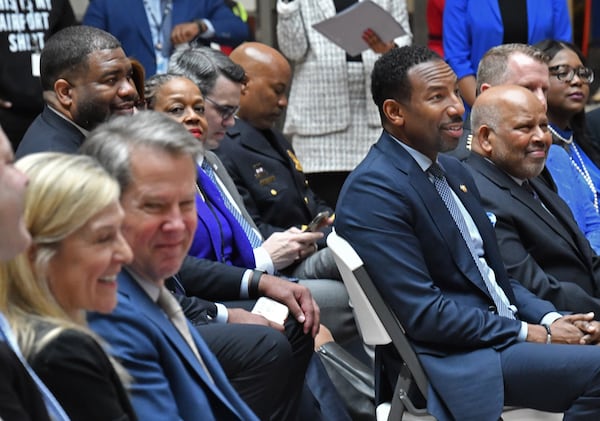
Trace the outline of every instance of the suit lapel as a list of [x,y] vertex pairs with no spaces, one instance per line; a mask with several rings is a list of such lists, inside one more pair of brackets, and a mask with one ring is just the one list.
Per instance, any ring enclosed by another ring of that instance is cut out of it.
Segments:
[[187,343],[162,310],[151,299],[141,287],[124,269],[119,275],[119,290],[129,298],[142,315],[147,318],[163,332],[166,341],[170,343],[186,364],[201,380],[205,385],[206,389],[211,392],[226,406],[234,413],[239,415],[238,411],[220,389],[225,386],[220,370],[216,370],[212,367],[218,363],[193,326],[188,322],[190,332],[201,356],[204,360],[213,379],[211,380]]
[[[508,190],[515,201],[519,202],[530,210],[538,220],[545,224],[546,228],[562,238],[579,254],[578,250],[571,234],[564,228],[564,224],[567,218],[564,217],[564,212],[557,209],[553,204],[560,198],[550,191],[544,181],[532,179],[531,183],[548,210],[543,207],[541,203],[503,171],[490,162],[476,154],[471,154],[469,161],[480,173],[503,190]],[[557,223],[556,217],[562,223]]]
[[122,271],[119,275],[119,290],[127,296],[142,315],[147,318],[163,332],[165,338],[198,377],[213,390],[213,385],[191,349],[179,332],[169,320],[165,314],[160,308],[157,303],[153,302],[143,289],[126,271]]
[[128,1],[126,5],[122,5],[119,7],[127,7],[130,12],[128,16],[133,21],[128,24],[131,31],[138,31],[140,34],[140,38],[135,39],[141,39],[143,44],[150,52],[152,57],[155,57],[155,52],[151,32],[150,25],[143,2],[136,0]]
[[[550,219],[552,228],[571,245],[574,252],[578,254],[583,261],[587,260],[580,252],[588,247],[584,245],[577,244],[577,238],[585,236],[581,233],[580,237],[576,234],[581,231],[567,206],[556,193],[547,188],[543,180],[532,179],[530,181],[542,201],[554,217]],[[558,225],[554,218],[560,222]]]
[[[399,156],[403,159],[394,162],[395,166],[407,174],[410,183],[423,202],[434,224],[447,245],[448,252],[465,276],[469,280],[486,295],[490,296],[487,288],[468,248],[450,213],[435,187],[424,172],[405,149],[385,132],[382,138],[385,142],[381,142],[384,153],[388,156]],[[457,183],[453,181],[451,185]],[[461,246],[456,247],[457,243]]]

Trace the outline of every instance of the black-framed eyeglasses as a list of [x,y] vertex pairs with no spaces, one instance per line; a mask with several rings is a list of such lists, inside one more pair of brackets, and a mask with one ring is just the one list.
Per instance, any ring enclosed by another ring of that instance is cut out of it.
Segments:
[[239,105],[237,106],[223,105],[219,104],[208,96],[205,96],[205,100],[212,104],[215,108],[220,117],[224,120],[228,119],[234,115],[239,111],[240,107]]
[[587,83],[592,83],[594,79],[594,73],[592,69],[582,66],[574,68],[567,65],[558,65],[556,66],[549,67],[550,74],[554,76],[559,80],[565,82],[571,82],[576,74],[582,82]]

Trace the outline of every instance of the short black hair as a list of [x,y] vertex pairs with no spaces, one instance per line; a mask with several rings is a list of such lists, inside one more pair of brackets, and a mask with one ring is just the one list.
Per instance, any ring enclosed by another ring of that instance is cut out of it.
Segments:
[[439,55],[423,46],[405,46],[400,48],[395,48],[382,55],[375,63],[371,76],[371,85],[372,97],[381,114],[384,101],[387,99],[394,99],[401,102],[407,102],[410,100],[412,88],[408,79],[408,71],[413,67],[422,63],[434,60],[442,60]]
[[100,29],[87,26],[72,26],[63,29],[51,36],[46,43],[41,55],[40,64],[40,73],[43,90],[53,90],[54,83],[61,78],[70,79],[88,70],[88,55],[93,52],[101,50],[121,48],[120,42],[112,35]]

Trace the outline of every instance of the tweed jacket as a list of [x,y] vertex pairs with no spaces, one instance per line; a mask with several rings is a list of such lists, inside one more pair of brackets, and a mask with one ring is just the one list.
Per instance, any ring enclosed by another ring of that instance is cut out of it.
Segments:
[[[277,36],[280,51],[294,63],[294,76],[289,97],[286,122],[283,130],[285,134],[316,135],[344,130],[350,125],[351,119],[348,85],[346,52],[312,28],[314,24],[334,16],[336,12],[333,0],[295,0],[286,4],[279,0],[277,6],[278,15]],[[395,40],[397,45],[402,46],[410,44],[412,39],[405,0],[372,0],[389,12],[402,26],[407,33]],[[374,63],[379,55],[369,49],[362,53],[363,70],[365,77],[364,93],[369,106],[367,119],[370,125],[380,127],[380,120],[378,112],[371,100],[370,76]]]

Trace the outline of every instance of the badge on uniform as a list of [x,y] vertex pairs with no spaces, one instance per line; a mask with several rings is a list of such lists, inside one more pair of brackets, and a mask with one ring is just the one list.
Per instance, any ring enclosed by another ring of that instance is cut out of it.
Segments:
[[269,174],[265,168],[263,166],[261,162],[253,164],[254,174],[254,176],[257,180],[261,186],[263,186],[271,183],[275,181],[275,177]]
[[302,172],[303,172],[303,168],[300,162],[293,152],[289,149],[286,150],[286,151],[291,160],[292,160],[297,171]]

